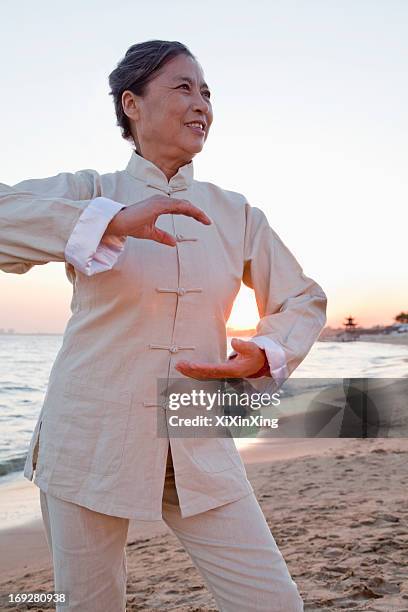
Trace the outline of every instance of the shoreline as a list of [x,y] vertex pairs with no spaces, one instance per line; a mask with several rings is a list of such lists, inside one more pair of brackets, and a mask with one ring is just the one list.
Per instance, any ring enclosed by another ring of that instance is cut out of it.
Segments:
[[391,336],[389,335],[374,334],[361,337],[359,340],[365,342],[373,342],[390,344],[408,346],[408,333],[402,333],[400,334]]
[[[357,339],[352,342],[369,342],[383,344],[387,344],[404,346],[408,346],[408,335],[407,331],[402,333],[393,335],[387,334],[364,334]],[[343,344],[343,341],[339,340],[334,337],[330,337],[323,339],[317,341],[319,342],[333,342]]]

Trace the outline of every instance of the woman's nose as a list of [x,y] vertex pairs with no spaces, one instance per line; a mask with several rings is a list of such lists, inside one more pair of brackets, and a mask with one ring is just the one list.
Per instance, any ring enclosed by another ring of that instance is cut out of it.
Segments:
[[193,103],[193,109],[201,111],[203,113],[208,114],[210,110],[210,105],[203,97],[199,92],[195,97]]

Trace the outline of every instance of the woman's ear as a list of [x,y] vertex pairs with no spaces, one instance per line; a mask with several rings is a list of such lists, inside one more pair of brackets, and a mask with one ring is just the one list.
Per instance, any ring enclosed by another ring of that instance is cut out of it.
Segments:
[[140,115],[140,109],[138,97],[132,92],[126,89],[123,93],[121,98],[123,111],[128,118],[129,122],[129,130],[131,134],[131,139],[129,136],[129,140],[133,139],[135,146],[136,150],[140,153],[140,147],[137,135],[136,123],[139,119]]
[[121,99],[123,111],[129,119],[129,120],[136,121],[140,118],[140,110],[138,98],[134,93],[128,90],[125,90],[122,95]]

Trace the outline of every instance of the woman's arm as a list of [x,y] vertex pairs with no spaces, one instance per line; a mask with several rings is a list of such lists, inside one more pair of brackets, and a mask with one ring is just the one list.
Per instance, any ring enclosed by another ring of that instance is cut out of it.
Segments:
[[224,363],[193,362],[185,360],[178,361],[174,367],[186,376],[198,379],[217,378],[241,378],[250,383],[253,388],[263,392],[278,389],[304,358],[319,335],[326,321],[326,295],[317,283],[304,275],[299,263],[269,225],[266,216],[261,210],[245,203],[245,227],[242,281],[249,287],[254,289],[260,317],[255,336],[248,341],[237,339],[231,341],[233,351]]
[[85,170],[74,173],[63,173],[47,178],[26,180],[12,186],[0,183],[0,269],[6,272],[21,274],[26,272],[35,265],[41,265],[53,261],[67,261],[87,275],[112,268],[124,246],[125,238],[117,236],[101,239],[110,221],[124,206],[105,197],[99,197],[100,189],[100,176],[95,170]]
[[303,360],[318,337],[326,322],[326,313],[327,297],[321,287],[312,279],[304,275],[300,264],[271,227],[264,213],[258,208],[246,204],[246,230],[245,234],[243,282],[255,292],[260,319],[256,328],[256,333],[252,341],[265,350],[272,376],[279,384],[283,383]]

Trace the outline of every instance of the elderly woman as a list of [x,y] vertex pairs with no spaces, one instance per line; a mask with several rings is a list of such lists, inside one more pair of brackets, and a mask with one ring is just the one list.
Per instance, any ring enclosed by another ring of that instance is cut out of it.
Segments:
[[[228,437],[159,435],[159,423],[168,423],[169,406],[157,392],[158,380],[257,379],[278,387],[304,359],[325,324],[326,296],[318,284],[303,274],[301,267],[268,223],[264,212],[250,205],[243,195],[194,179],[192,158],[203,149],[213,119],[210,92],[199,63],[187,47],[178,42],[152,40],[131,46],[109,78],[121,135],[135,145],[126,169],[102,175],[92,169],[24,181],[12,187],[1,184],[0,217],[0,267],[4,272],[25,273],[34,265],[63,260],[73,289],[72,313],[50,375],[45,399],[30,445],[23,475],[39,487],[43,517],[54,566],[55,590],[68,592],[69,606],[60,609],[82,612],[118,612],[126,608],[126,542],[129,519],[164,520],[184,546],[209,587],[220,610],[231,612],[254,610],[290,612],[303,610],[302,600],[258,504],[233,440]],[[232,340],[234,353],[227,358],[226,323],[242,281],[255,291],[260,317],[255,336],[250,341]]]

